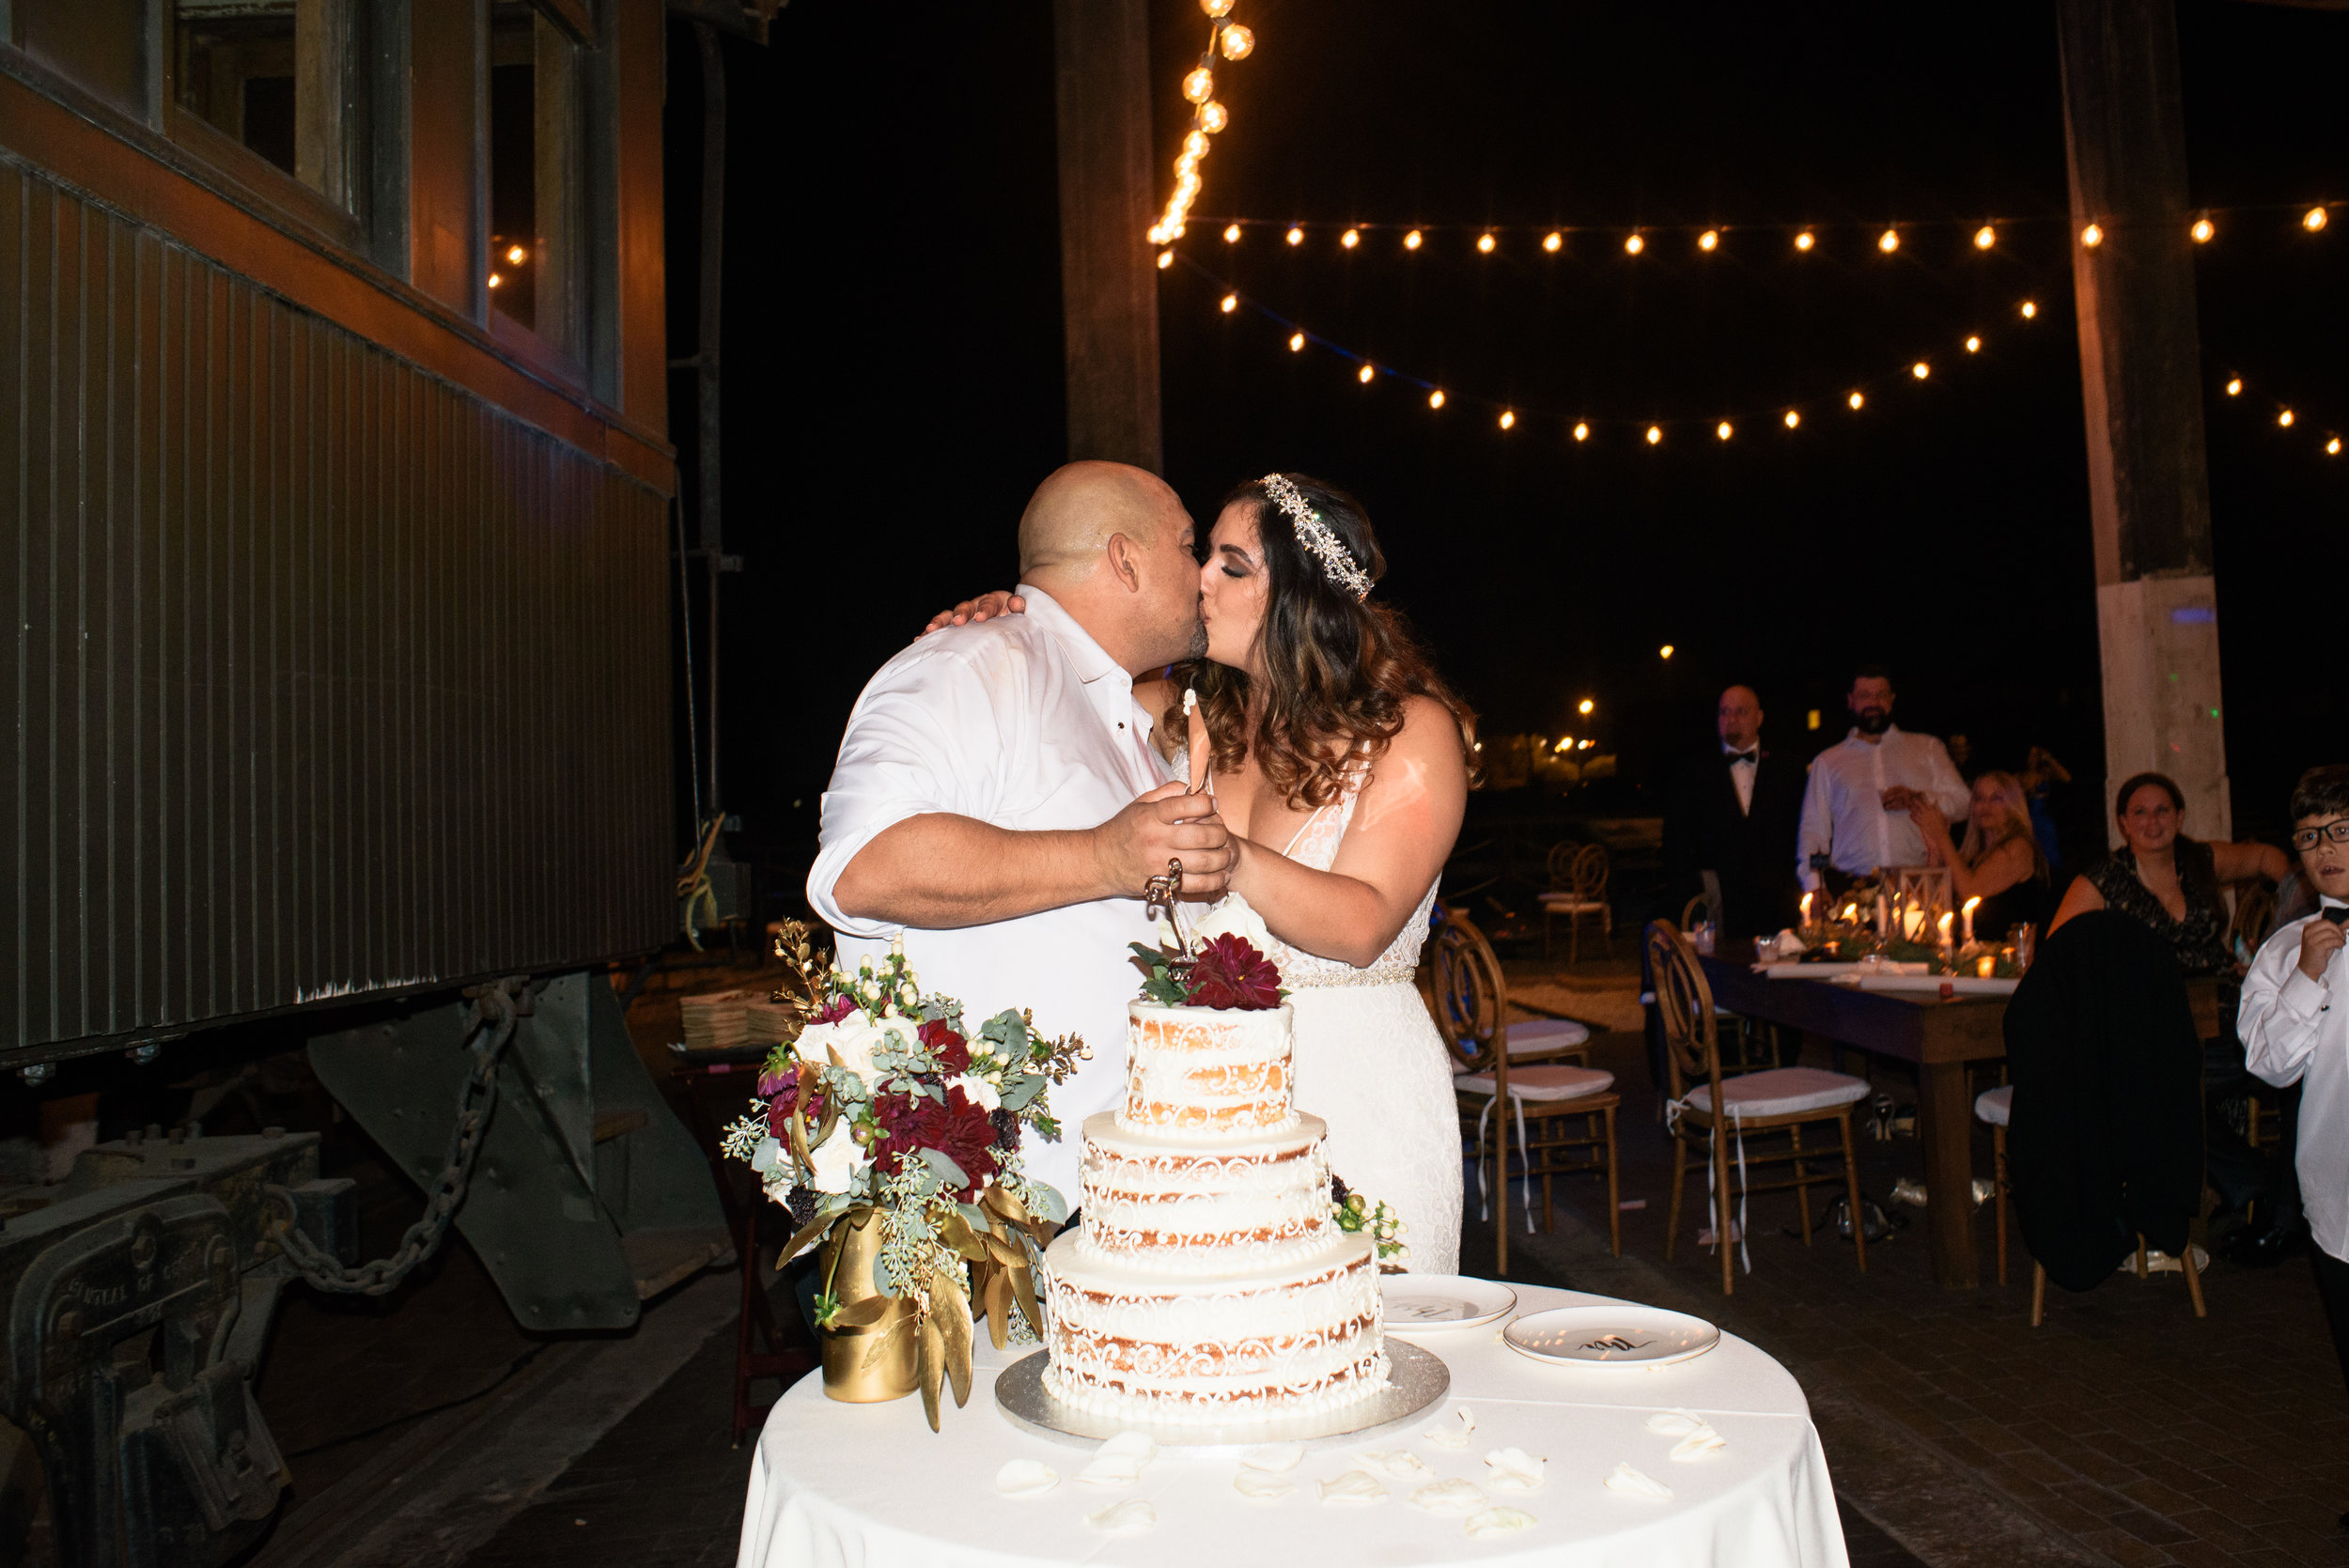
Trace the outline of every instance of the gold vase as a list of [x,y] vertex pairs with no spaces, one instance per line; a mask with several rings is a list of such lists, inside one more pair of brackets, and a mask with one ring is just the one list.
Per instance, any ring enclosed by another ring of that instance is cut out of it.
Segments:
[[[914,1302],[899,1297],[871,1325],[837,1329],[819,1329],[824,1392],[832,1399],[851,1403],[879,1403],[905,1397],[919,1388]],[[874,1265],[880,1247],[881,1226],[877,1213],[860,1229],[844,1220],[832,1228],[818,1250],[818,1274],[844,1307],[881,1294],[874,1282]],[[878,1356],[871,1354],[878,1341],[882,1341]]]

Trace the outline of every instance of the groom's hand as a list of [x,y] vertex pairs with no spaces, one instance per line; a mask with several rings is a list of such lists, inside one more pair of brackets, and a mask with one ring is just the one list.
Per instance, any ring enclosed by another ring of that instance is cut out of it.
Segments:
[[1182,866],[1181,895],[1190,900],[1219,898],[1228,886],[1235,857],[1231,837],[1209,795],[1188,793],[1185,784],[1174,782],[1143,795],[1095,831],[1095,850],[1104,887],[1113,895],[1141,897],[1148,879],[1164,873],[1171,859]]

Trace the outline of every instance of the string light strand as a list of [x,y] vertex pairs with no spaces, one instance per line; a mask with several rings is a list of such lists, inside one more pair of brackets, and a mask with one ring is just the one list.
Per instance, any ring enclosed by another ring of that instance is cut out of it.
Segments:
[[[1215,96],[1215,67],[1219,58],[1235,63],[1251,55],[1255,45],[1252,29],[1229,20],[1237,0],[1199,0],[1210,24],[1207,45],[1195,68],[1184,76],[1181,86],[1183,98],[1193,106],[1192,123],[1174,163],[1174,184],[1159,221],[1146,232],[1150,244],[1163,246],[1185,235],[1189,212],[1203,186],[1199,167],[1212,148],[1212,138],[1229,126],[1229,111]],[[1236,225],[1227,228],[1227,238],[1238,232]]]

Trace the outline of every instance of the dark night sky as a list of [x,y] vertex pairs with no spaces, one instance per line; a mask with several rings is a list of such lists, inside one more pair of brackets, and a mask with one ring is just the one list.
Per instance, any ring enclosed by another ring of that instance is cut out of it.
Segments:
[[[1324,231],[1294,253],[1259,229],[1234,251],[1195,221],[1182,249],[1271,307],[1454,394],[1444,413],[1393,381],[1365,391],[1335,356],[1290,353],[1269,322],[1216,312],[1217,288],[1184,267],[1159,274],[1167,474],[1204,523],[1231,482],[1276,467],[1320,474],[1364,499],[1392,562],[1384,586],[1493,730],[1559,730],[1586,694],[1636,784],[1708,729],[1713,693],[1732,677],[1760,686],[1774,743],[1805,753],[1840,736],[1840,695],[1855,661],[1890,662],[1911,727],[1972,736],[1979,763],[2014,767],[2030,742],[2050,744],[2092,792],[2102,770],[2097,652],[2054,24],[2044,5],[1955,11],[1867,5],[1239,0],[1259,48],[1218,75],[1234,120],[1206,163],[1199,214],[1283,220],[1599,225],[1552,260],[1521,237],[1488,259],[1453,231],[1408,258],[1387,233],[1347,256]],[[731,44],[726,420],[728,542],[749,564],[727,586],[725,799],[770,853],[804,854],[841,723],[859,686],[940,604],[1010,579],[1017,512],[1065,451],[1049,4],[791,0],[765,50]],[[2340,538],[2349,463],[2315,453],[2323,427],[2349,431],[2349,391],[2339,386],[2349,215],[2314,239],[2281,212],[2232,217],[2198,260],[2231,765],[2240,826],[2273,829],[2296,769],[2349,753],[2341,683],[2306,673],[2305,639],[2328,604],[2299,586]],[[2233,206],[2349,197],[2349,14],[2187,0],[2179,8],[2194,201]],[[673,347],[691,351],[700,84],[689,36],[673,33],[670,113]],[[1159,195],[1188,113],[1174,86],[1206,35],[1194,0],[1154,0]],[[1653,452],[1620,424],[1579,450],[1564,435],[1570,418],[1710,421],[1746,412],[1731,443],[1688,423]],[[1722,251],[1702,259],[1678,233],[1626,259],[1620,234],[1626,225],[1723,225]],[[1924,352],[1937,369],[1924,386],[1888,384],[1854,417],[1841,393]],[[1856,225],[1921,225],[1890,259]],[[1797,259],[1778,225],[1826,225],[1819,251]],[[1986,256],[1966,238],[1984,217],[2009,221]],[[1476,395],[1529,411],[1505,436]],[[2264,392],[2293,402],[2299,427],[2277,431]],[[2216,391],[2231,372],[2253,383],[2239,404]],[[1792,437],[1774,419],[1791,401],[1807,416]]]

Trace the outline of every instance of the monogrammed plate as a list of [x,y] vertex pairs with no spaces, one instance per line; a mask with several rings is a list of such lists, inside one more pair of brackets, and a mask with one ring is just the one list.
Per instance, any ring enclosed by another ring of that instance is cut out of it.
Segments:
[[1421,1329],[1455,1329],[1489,1324],[1513,1311],[1517,1298],[1513,1289],[1500,1282],[1469,1277],[1406,1273],[1385,1276],[1381,1281],[1385,1327],[1391,1332],[1408,1333]]
[[1716,1347],[1721,1335],[1716,1326],[1691,1315],[1629,1303],[1612,1303],[1555,1309],[1516,1319],[1503,1331],[1504,1343],[1524,1356],[1553,1364],[1654,1368],[1693,1358]]

